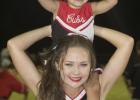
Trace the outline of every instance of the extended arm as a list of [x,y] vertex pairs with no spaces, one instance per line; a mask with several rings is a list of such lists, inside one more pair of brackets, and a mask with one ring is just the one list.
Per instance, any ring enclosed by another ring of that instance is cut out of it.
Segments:
[[95,26],[95,35],[96,35],[106,40],[110,43],[114,45],[116,48],[116,50],[106,65],[104,70],[103,73],[100,78],[101,86],[101,100],[105,97],[108,92],[111,88],[112,86],[116,81],[122,74],[127,65],[129,59],[133,48],[134,42],[133,38],[127,35],[117,31],[111,29]]
[[58,8],[59,4],[58,0],[38,0],[41,5],[47,10],[53,13],[55,13]]
[[33,92],[36,96],[37,95],[38,89],[37,85],[40,80],[41,77],[38,71],[35,66],[31,60],[25,52],[26,49],[39,40],[45,37],[50,36],[51,31],[51,27],[50,26],[47,26],[31,31],[25,33],[15,37],[9,40],[7,44],[8,48],[9,51],[13,62],[17,70],[28,86]]
[[106,12],[112,8],[117,4],[118,0],[101,0],[97,2],[92,2],[91,4],[94,16],[95,15],[101,14]]

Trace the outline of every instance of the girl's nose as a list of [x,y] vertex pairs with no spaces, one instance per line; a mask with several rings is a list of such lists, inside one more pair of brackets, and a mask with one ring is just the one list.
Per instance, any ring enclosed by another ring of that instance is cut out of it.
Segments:
[[73,74],[79,75],[77,74],[80,74],[80,70],[78,65],[76,65],[75,67],[74,65]]

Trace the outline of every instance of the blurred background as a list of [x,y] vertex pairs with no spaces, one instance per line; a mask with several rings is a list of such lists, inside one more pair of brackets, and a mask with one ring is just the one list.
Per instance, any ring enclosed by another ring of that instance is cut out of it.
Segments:
[[[0,0],[0,51],[2,51],[2,49],[6,47],[7,40],[15,36],[24,32],[32,30],[39,27],[51,24],[52,20],[52,14],[47,11],[41,7],[37,0]],[[135,43],[140,40],[140,11],[139,0],[119,0],[118,4],[112,9],[108,12],[97,16],[95,18],[95,24],[98,25],[114,29],[125,33],[131,36],[135,39]],[[109,99],[110,97],[109,95],[108,100],[130,100],[126,97],[132,97],[133,99],[133,94],[131,94],[133,86],[132,88],[131,79],[133,81],[135,74],[137,78],[136,71],[133,70],[136,63],[137,63],[136,58],[136,51],[134,46],[134,50],[130,60],[127,68],[122,79],[122,76],[116,87],[118,88],[122,85],[124,90],[120,91],[119,95],[124,93],[125,90],[126,95],[125,93],[126,98],[112,99],[113,96],[117,95],[117,92],[115,95],[112,93],[111,99]],[[95,50],[98,62],[99,65],[103,65],[105,64],[107,60],[115,49],[115,48],[103,40],[100,39],[96,37],[95,38],[94,42]],[[46,38],[38,42],[30,48],[29,49],[29,54],[33,55],[40,51],[45,47],[49,47],[51,44],[51,40],[50,38]],[[134,100],[140,100],[140,98],[136,99]],[[21,100],[19,99],[12,99],[15,100]],[[139,69],[134,68],[138,71],[140,68]],[[116,91],[118,90],[113,90]]]

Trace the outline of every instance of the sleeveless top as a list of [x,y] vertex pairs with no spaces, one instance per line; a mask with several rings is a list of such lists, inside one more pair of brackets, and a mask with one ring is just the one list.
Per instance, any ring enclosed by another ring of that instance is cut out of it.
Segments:
[[89,3],[85,3],[81,8],[77,9],[76,9],[69,7],[69,5],[64,1],[60,1],[60,3],[56,18],[55,19],[52,24],[52,39],[54,43],[58,43],[56,42],[63,37],[69,34],[70,33],[75,33],[84,35],[89,38],[92,42],[93,41],[94,35],[94,26],[93,28],[94,22],[94,17],[92,11],[91,5]]
[[65,100],[87,100],[86,92],[87,91],[83,90],[78,94],[80,95],[78,95],[74,98],[69,97],[71,96],[65,95]]

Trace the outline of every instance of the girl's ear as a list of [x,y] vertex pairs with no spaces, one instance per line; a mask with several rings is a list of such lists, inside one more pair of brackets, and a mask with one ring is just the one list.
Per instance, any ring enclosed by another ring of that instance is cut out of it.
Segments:
[[60,70],[59,65],[56,61],[55,63],[56,68],[59,72]]

